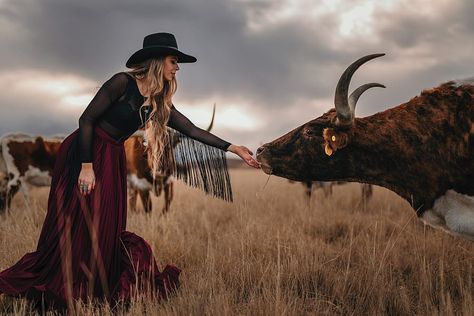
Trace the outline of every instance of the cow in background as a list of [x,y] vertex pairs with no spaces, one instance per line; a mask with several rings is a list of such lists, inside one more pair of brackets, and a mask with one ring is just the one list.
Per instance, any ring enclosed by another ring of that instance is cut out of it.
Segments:
[[[320,189],[322,189],[324,193],[325,199],[332,195],[334,186],[347,184],[349,182],[343,181],[306,181],[301,183],[305,186],[305,193],[308,199],[311,199],[313,191]],[[361,194],[363,201],[368,201],[371,197],[373,193],[373,189],[371,184],[361,183],[360,182]],[[289,179],[290,183],[294,183],[295,182]]]
[[[136,132],[125,141],[125,149],[127,160],[127,179],[129,198],[129,210],[136,211],[138,195],[142,202],[145,212],[151,212],[152,208],[152,203],[150,193],[151,190],[158,198],[164,191],[164,206],[162,212],[165,213],[169,210],[173,195],[173,178],[170,172],[162,172],[156,175],[155,182],[153,186],[153,178],[151,169],[148,163],[144,143],[144,131],[140,130]],[[171,141],[175,141],[173,138]]]
[[0,212],[3,212],[2,213],[6,210],[7,206],[8,184],[8,173],[6,168],[6,164],[2,154],[2,147],[0,142]]
[[[153,178],[151,169],[148,163],[144,143],[144,130],[138,130],[124,142],[127,160],[127,180],[129,196],[129,209],[133,211],[137,210],[137,198],[140,197],[145,212],[151,212],[152,208],[152,202],[150,192],[151,190],[158,197],[164,192],[164,205],[162,211],[163,214],[168,212],[172,201],[174,190],[173,176],[172,175],[173,170],[162,170],[155,178],[155,182],[153,186]],[[214,122],[216,106],[214,103],[211,121],[206,130],[211,132]],[[174,148],[178,145],[179,140],[176,136],[169,140],[171,147]]]
[[51,183],[51,179],[58,150],[65,136],[61,135],[46,137],[36,136],[23,133],[11,133],[3,135],[0,139],[0,211],[3,212],[10,209],[12,200],[14,196],[18,191],[22,191],[24,197],[27,203],[29,203],[28,193],[31,187],[40,186],[49,186]]

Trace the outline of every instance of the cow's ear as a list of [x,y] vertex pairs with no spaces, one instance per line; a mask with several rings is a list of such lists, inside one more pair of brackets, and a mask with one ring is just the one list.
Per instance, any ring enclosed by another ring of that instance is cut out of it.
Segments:
[[39,146],[43,147],[44,145],[44,141],[43,137],[39,136],[37,138],[36,136],[35,143],[38,147]]
[[331,156],[334,152],[347,146],[349,136],[347,131],[337,131],[332,128],[326,128],[323,130],[324,146],[324,147],[326,155]]

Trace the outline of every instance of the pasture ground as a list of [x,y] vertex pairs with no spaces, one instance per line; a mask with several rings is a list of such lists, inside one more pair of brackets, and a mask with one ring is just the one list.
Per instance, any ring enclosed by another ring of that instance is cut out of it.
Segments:
[[[449,315],[453,314],[474,315],[474,286],[473,271],[474,243],[424,226],[406,202],[388,190],[376,186],[373,198],[366,202],[361,201],[359,184],[348,184],[335,187],[333,196],[325,200],[322,191],[316,191],[310,202],[305,198],[303,186],[275,177],[269,178],[262,173],[248,169],[232,169],[231,174],[235,200],[232,204],[208,197],[201,192],[178,183],[175,188],[175,197],[168,215],[160,217],[161,199],[154,198],[154,210],[152,214],[128,213],[128,230],[137,233],[151,244],[161,270],[166,263],[173,263],[182,269],[182,286],[177,294],[167,302],[155,302],[144,296],[137,297],[127,311],[120,310],[115,314],[138,315],[148,314],[153,315],[302,315],[306,314],[351,315]],[[49,188],[34,189],[30,206],[26,206],[20,194],[15,198],[12,213],[0,218],[0,270],[5,269],[17,261],[24,253],[34,251],[45,213]],[[31,308],[27,301],[0,296],[0,313],[29,316]],[[76,313],[83,315],[111,315],[110,307],[102,305],[87,305],[77,302]]]

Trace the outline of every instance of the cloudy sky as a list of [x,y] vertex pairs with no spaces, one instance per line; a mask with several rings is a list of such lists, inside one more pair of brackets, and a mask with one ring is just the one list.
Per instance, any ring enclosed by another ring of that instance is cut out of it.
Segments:
[[432,87],[450,79],[474,77],[474,0],[236,0],[138,0],[134,1],[66,0],[0,0],[0,120],[0,134],[16,131],[47,135],[71,132],[77,128],[78,118],[102,83],[117,72],[126,70],[125,62],[132,53],[142,47],[143,37],[150,33],[164,31],[176,34],[180,49],[198,58],[197,64],[182,64],[178,75],[179,87],[173,103],[198,126],[208,125],[213,102],[217,103],[217,115],[214,133],[231,142],[246,145],[253,149],[320,115],[333,106],[333,93],[340,75],[348,64],[363,55],[382,52],[388,55],[368,63],[356,73],[351,88],[373,80],[385,84],[388,89],[373,89],[361,98],[356,112],[357,116],[366,116],[407,101],[425,88]]

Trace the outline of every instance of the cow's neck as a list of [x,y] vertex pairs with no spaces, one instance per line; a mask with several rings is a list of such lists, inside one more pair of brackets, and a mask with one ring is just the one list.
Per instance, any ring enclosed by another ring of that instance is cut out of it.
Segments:
[[411,204],[415,210],[422,211],[431,205],[436,195],[440,193],[439,181],[442,174],[438,167],[442,165],[437,163],[442,157],[431,150],[431,156],[429,152],[430,148],[438,148],[438,153],[444,153],[447,140],[440,138],[433,139],[430,135],[437,126],[431,126],[429,130],[421,128],[413,110],[404,107],[403,111],[390,110],[362,119],[356,119],[353,138],[347,148],[350,164],[350,176],[349,180],[373,184],[385,187],[397,193]]

